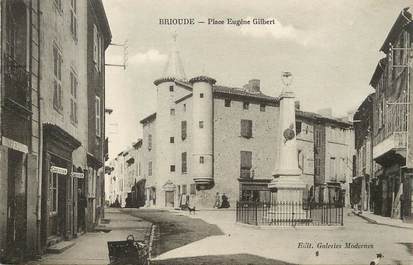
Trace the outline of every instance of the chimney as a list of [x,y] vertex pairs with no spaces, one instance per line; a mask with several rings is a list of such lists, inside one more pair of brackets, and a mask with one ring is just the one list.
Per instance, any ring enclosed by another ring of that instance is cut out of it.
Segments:
[[294,104],[295,104],[295,108],[296,110],[300,110],[300,101],[295,101]]
[[260,93],[260,80],[258,79],[252,79],[250,80],[249,81],[250,89],[252,93]]

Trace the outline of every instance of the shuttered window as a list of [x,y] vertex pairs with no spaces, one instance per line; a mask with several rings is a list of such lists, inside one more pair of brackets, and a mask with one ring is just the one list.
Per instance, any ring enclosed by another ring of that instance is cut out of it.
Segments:
[[71,88],[70,107],[70,118],[72,123],[76,124],[78,123],[77,112],[77,95],[78,81],[76,75],[72,70],[70,74]]
[[148,136],[148,150],[151,150],[152,148],[152,136],[150,133]]
[[195,195],[196,193],[196,185],[194,184],[190,184],[190,194],[191,194]]
[[97,95],[95,98],[95,112],[96,134],[97,137],[101,137],[101,121],[102,123],[101,116],[101,102],[99,97]]
[[182,140],[185,140],[187,136],[187,122],[185,121],[181,121],[181,136]]
[[71,0],[71,6],[70,4],[71,10],[70,8],[71,22],[71,29],[72,37],[75,39],[73,40],[77,40],[77,0]]
[[251,177],[252,159],[252,152],[248,151],[241,151],[240,154],[240,177],[243,178],[249,178]]
[[251,138],[252,136],[252,120],[241,120],[241,136],[247,138]]
[[184,152],[182,153],[181,154],[181,169],[182,173],[187,173],[187,154],[188,153]]

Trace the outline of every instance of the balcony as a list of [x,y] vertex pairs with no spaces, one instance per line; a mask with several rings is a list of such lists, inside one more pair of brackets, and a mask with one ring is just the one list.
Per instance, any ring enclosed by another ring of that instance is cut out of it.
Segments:
[[30,82],[30,74],[26,70],[24,65],[19,65],[14,58],[4,53],[4,71],[5,93],[5,98],[7,103],[11,103],[14,107],[18,107],[30,113],[31,105]]
[[402,131],[400,132],[393,132],[386,138],[382,141],[377,144],[373,147],[373,159],[381,165],[384,161],[389,159],[388,155],[396,154],[404,158],[406,157],[407,137],[407,131]]

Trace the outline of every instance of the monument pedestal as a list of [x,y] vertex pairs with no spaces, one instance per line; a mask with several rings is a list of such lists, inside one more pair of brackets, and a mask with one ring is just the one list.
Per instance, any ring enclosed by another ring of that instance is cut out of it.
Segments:
[[307,217],[306,211],[303,208],[303,196],[306,185],[301,181],[299,176],[281,176],[276,178],[268,185],[271,192],[271,197],[272,205],[271,209],[272,217],[273,221],[278,222],[291,222],[292,219],[296,222],[305,222]]

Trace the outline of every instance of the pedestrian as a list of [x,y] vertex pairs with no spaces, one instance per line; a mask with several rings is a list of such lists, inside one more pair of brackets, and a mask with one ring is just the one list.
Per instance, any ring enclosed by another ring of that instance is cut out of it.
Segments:
[[218,191],[216,194],[214,206],[212,207],[216,208],[220,208],[221,206],[221,197]]
[[221,208],[229,208],[230,206],[228,199],[228,198],[225,194],[224,192],[222,196],[222,201],[220,209]]

